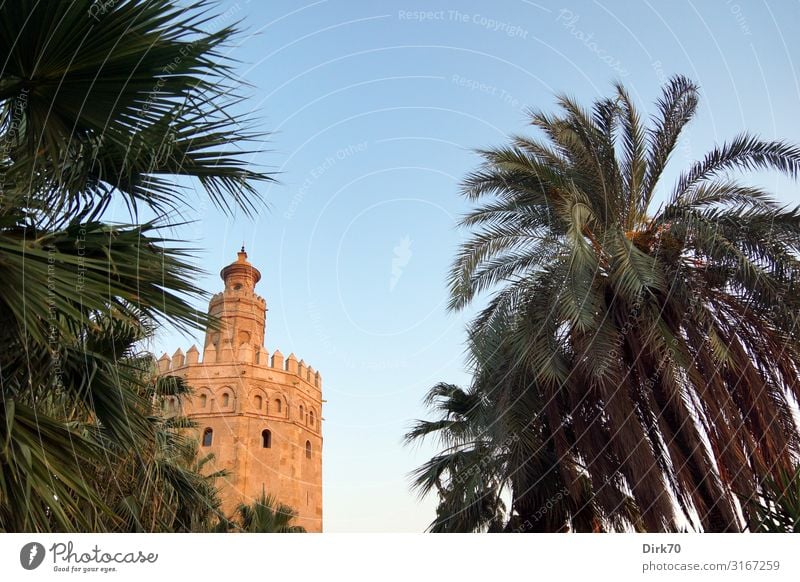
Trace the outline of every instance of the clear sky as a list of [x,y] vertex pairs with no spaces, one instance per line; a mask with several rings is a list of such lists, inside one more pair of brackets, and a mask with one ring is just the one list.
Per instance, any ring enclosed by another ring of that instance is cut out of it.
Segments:
[[[224,1],[219,2],[220,25],[242,19],[240,44],[229,49],[243,81],[249,82],[247,109],[271,135],[267,150],[252,161],[280,174],[280,184],[262,187],[270,208],[254,220],[227,218],[199,198],[188,217],[197,221],[174,232],[203,249],[201,260],[210,274],[198,276],[200,284],[211,293],[220,290],[219,269],[233,260],[242,241],[263,277],[257,289],[269,304],[266,348],[296,354],[321,371],[324,383],[324,518],[326,531],[422,531],[434,517],[435,499],[418,500],[409,489],[408,472],[431,455],[434,447],[403,448],[402,436],[411,421],[425,415],[420,399],[436,381],[468,383],[463,356],[464,327],[470,313],[447,313],[446,272],[463,234],[453,225],[469,206],[459,197],[459,181],[479,162],[473,148],[502,144],[509,134],[527,132],[525,108],[553,110],[555,93],[568,93],[583,103],[610,94],[612,81],[621,80],[647,112],[665,79],[678,72],[693,78],[701,87],[701,107],[673,161],[673,171],[702,156],[709,147],[746,129],[762,136],[800,142],[800,36],[800,3],[737,0],[612,2],[448,1]],[[159,352],[202,343],[200,332],[192,339],[164,329],[155,343]],[[784,200],[798,202],[797,186],[773,176],[757,177]]]

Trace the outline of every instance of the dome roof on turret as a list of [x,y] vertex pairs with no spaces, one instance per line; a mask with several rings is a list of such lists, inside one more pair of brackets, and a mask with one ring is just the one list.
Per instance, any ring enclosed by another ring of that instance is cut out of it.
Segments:
[[238,275],[252,278],[253,286],[261,280],[261,272],[253,266],[247,259],[247,254],[243,245],[237,255],[237,260],[223,268],[220,273],[221,278],[227,283],[227,279],[232,276]]

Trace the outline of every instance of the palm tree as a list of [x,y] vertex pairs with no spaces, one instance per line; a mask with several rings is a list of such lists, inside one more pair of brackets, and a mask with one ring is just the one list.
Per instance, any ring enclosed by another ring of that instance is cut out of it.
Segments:
[[174,376],[162,376],[158,374],[157,365],[150,353],[127,354],[124,364],[141,371],[139,376],[140,382],[124,388],[136,392],[144,409],[136,411],[146,416],[153,437],[138,441],[134,447],[121,449],[115,439],[106,437],[101,429],[98,435],[107,454],[114,462],[97,465],[92,479],[101,485],[103,500],[113,511],[112,517],[103,520],[99,527],[104,531],[144,532],[200,532],[209,530],[222,518],[221,503],[215,483],[217,479],[226,476],[226,471],[207,472],[206,468],[213,459],[213,454],[198,455],[198,441],[187,431],[197,426],[178,411],[165,407],[167,403],[175,402],[192,391],[182,379]]
[[[599,496],[586,476],[580,478],[577,500],[570,496],[558,467],[559,463],[580,464],[576,458],[557,459],[547,424],[539,412],[542,407],[538,393],[531,388],[531,381],[521,366],[509,366],[508,350],[498,346],[490,359],[475,363],[477,369],[472,387],[466,391],[454,385],[443,383],[435,385],[428,393],[425,404],[439,413],[440,419],[432,421],[417,421],[406,436],[406,443],[421,441],[429,436],[436,437],[444,450],[414,472],[414,486],[422,496],[436,488],[439,499],[436,518],[429,528],[433,533],[482,531],[531,532],[598,531],[641,529],[641,521],[638,509],[632,499],[613,482],[605,484]],[[511,502],[507,510],[503,499]]]
[[235,515],[230,521],[238,530],[248,533],[306,533],[305,528],[290,524],[297,516],[297,512],[291,507],[277,501],[275,497],[262,492],[261,496],[250,504],[239,503]]
[[507,452],[494,445],[486,432],[485,405],[476,391],[466,391],[452,384],[440,383],[431,388],[425,400],[426,404],[440,413],[440,418],[433,421],[417,421],[405,436],[407,444],[433,436],[444,447],[443,451],[418,468],[413,474],[415,487],[422,497],[435,489],[439,499],[436,518],[428,529],[435,533],[481,531],[496,531],[503,526],[506,512],[502,496],[505,491],[503,479],[503,455]]
[[781,141],[765,141],[744,133],[714,149],[680,175],[670,190],[661,179],[681,132],[697,110],[698,88],[683,76],[668,81],[649,125],[645,124],[625,88],[618,84],[614,97],[597,101],[589,112],[567,97],[559,97],[560,116],[531,111],[531,122],[544,138],[514,137],[509,145],[480,151],[484,163],[464,180],[464,196],[478,205],[460,223],[474,232],[461,249],[450,272],[451,309],[459,310],[489,289],[495,293],[470,326],[470,340],[480,359],[490,358],[500,345],[512,353],[507,368],[522,367],[541,402],[541,414],[559,473],[573,502],[579,503],[583,479],[589,479],[597,497],[611,481],[632,495],[647,531],[675,530],[688,524],[705,531],[739,531],[756,519],[747,502],[738,505],[734,492],[755,500],[762,477],[791,469],[798,458],[800,438],[790,403],[800,397],[799,368],[800,209],[781,206],[766,190],[735,180],[734,171],[775,170],[794,178],[800,169],[800,148]]
[[[14,418],[13,428],[22,426],[38,432],[39,438],[48,439],[53,426],[66,441],[61,447],[74,445],[76,451],[89,453],[80,456],[80,480],[62,483],[61,472],[71,467],[63,460],[49,456],[58,453],[58,444],[47,439],[35,446],[24,431],[13,436],[9,443],[23,454],[24,447],[38,456],[52,473],[45,483],[54,489],[50,497],[24,496],[18,489],[26,483],[39,486],[39,482],[21,474],[4,475],[11,498],[25,501],[24,511],[3,507],[3,530],[22,531],[33,529],[61,530],[69,527],[99,531],[203,531],[218,517],[220,504],[214,482],[220,473],[203,474],[207,458],[197,458],[197,443],[184,434],[193,425],[184,417],[161,414],[161,400],[168,397],[179,397],[189,391],[188,386],[180,378],[159,376],[153,356],[141,348],[143,332],[153,333],[143,320],[129,326],[114,317],[100,316],[94,319],[80,345],[63,350],[61,380],[64,385],[84,384],[89,393],[83,402],[66,390],[42,389],[33,397],[23,393],[13,403],[14,407],[33,411],[37,424],[27,425]],[[73,360],[81,353],[85,359],[82,366]],[[75,494],[74,488],[86,494],[87,498]],[[102,391],[112,385],[113,392]]]
[[207,474],[205,468],[211,459],[210,455],[198,456],[198,442],[186,432],[195,425],[175,410],[165,409],[164,404],[188,393],[190,389],[181,378],[160,376],[153,355],[141,348],[143,327],[141,323],[123,328],[118,321],[106,317],[98,320],[93,335],[85,345],[87,350],[115,360],[116,388],[126,401],[125,412],[132,422],[141,425],[124,447],[106,424],[98,423],[92,418],[93,410],[83,406],[74,406],[67,394],[58,394],[60,401],[53,404],[47,412],[61,418],[83,438],[98,445],[103,451],[103,459],[83,468],[82,479],[96,490],[108,512],[99,512],[91,504],[81,508],[86,515],[96,515],[95,531],[136,532],[207,531],[221,516],[220,503],[214,481],[225,474],[220,471]]
[[[130,449],[158,434],[146,415],[140,391],[125,386],[141,386],[137,371],[119,362],[131,337],[147,338],[147,327],[173,324],[184,330],[212,323],[191,307],[191,301],[205,296],[195,284],[197,269],[191,262],[191,250],[161,233],[176,225],[191,190],[176,182],[177,177],[196,180],[214,204],[224,211],[252,212],[260,202],[254,185],[270,176],[248,169],[239,144],[259,139],[248,120],[237,114],[236,78],[222,50],[236,32],[233,24],[205,33],[214,20],[207,1],[178,6],[165,0],[126,0],[101,6],[89,0],[70,2],[22,0],[0,4],[0,50],[5,57],[0,74],[0,281],[0,443],[0,531],[92,530],[123,517],[107,504],[98,483],[86,478],[86,468],[113,462],[112,449]],[[129,210],[131,224],[108,224],[103,219],[112,203]]]

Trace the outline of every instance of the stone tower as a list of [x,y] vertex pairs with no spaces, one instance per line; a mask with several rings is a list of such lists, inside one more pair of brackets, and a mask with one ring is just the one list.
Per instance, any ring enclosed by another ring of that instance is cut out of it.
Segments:
[[170,359],[165,353],[159,361],[159,373],[182,376],[194,390],[192,397],[166,403],[169,409],[180,409],[196,423],[201,453],[214,452],[214,469],[226,469],[229,474],[220,485],[224,511],[229,516],[240,502],[248,503],[265,491],[296,510],[299,516],[295,523],[310,532],[322,532],[322,494],[321,375],[293,354],[285,357],[278,349],[270,356],[264,345],[266,317],[266,301],[254,292],[262,274],[248,262],[246,253],[243,247],[236,261],[222,269],[220,275],[224,282],[224,290],[210,298],[209,313],[221,321],[220,329],[207,329],[202,360],[195,345],[184,354],[179,348]]

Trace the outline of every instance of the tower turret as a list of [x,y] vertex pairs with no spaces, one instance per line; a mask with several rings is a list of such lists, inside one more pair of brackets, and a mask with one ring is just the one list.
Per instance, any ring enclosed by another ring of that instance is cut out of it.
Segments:
[[[225,284],[224,291],[213,296],[209,304],[209,314],[220,319],[221,329],[209,329],[206,334],[205,343],[206,348],[213,345],[217,353],[217,362],[232,361],[243,345],[252,347],[253,353],[263,346],[266,322],[266,301],[255,293],[255,287],[261,278],[261,273],[247,259],[247,254],[243,245],[235,261],[222,269],[220,275]],[[244,352],[249,354],[250,348],[246,347]]]

